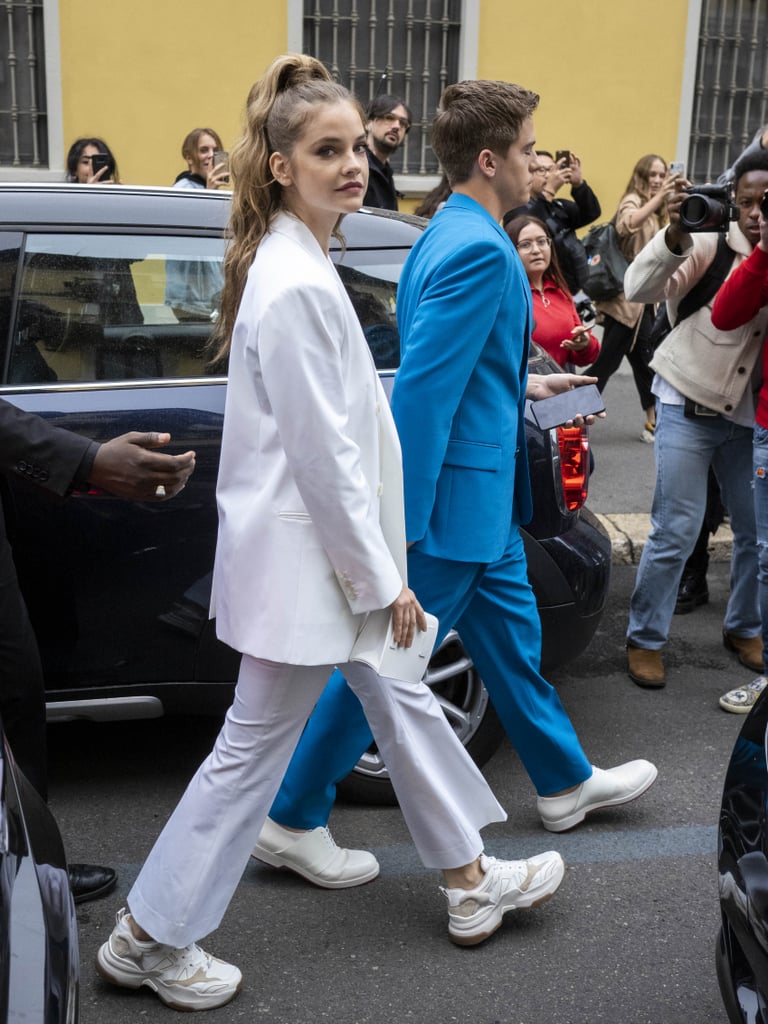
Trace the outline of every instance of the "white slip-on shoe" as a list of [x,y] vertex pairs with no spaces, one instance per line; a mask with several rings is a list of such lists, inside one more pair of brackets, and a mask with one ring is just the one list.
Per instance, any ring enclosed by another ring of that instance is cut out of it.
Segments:
[[719,698],[719,706],[724,710],[738,714],[747,714],[752,708],[768,683],[766,676],[758,676],[750,683],[744,686],[732,689]]
[[559,832],[572,828],[582,822],[587,814],[598,809],[624,804],[642,795],[654,782],[658,774],[656,766],[646,760],[639,759],[605,770],[593,766],[593,774],[572,791],[563,795],[550,797],[537,797],[537,808],[544,826],[548,831]]
[[194,943],[181,949],[151,941],[139,941],[134,937],[128,922],[129,913],[123,907],[116,916],[116,925],[109,939],[98,951],[96,959],[96,970],[102,978],[118,986],[134,989],[146,986],[156,993],[163,1003],[173,1008],[188,1011],[212,1009],[224,1005],[234,998],[241,986],[242,976],[238,968],[208,954]]
[[381,867],[375,857],[367,851],[339,848],[327,827],[319,827],[307,832],[292,831],[267,818],[252,854],[256,859],[277,868],[288,868],[319,887],[334,889],[353,887],[369,882],[378,876]]
[[449,936],[456,944],[469,946],[481,943],[498,929],[506,912],[517,909],[529,909],[543,903],[554,894],[563,880],[565,867],[562,856],[553,850],[524,860],[502,861],[480,854],[480,866],[484,873],[483,881],[473,890],[440,887],[448,902]]

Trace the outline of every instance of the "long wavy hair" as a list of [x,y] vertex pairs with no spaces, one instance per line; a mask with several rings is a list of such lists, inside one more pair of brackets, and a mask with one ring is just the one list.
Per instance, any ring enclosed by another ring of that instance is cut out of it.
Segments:
[[[363,112],[357,100],[342,86],[334,81],[323,64],[311,56],[288,54],[277,58],[251,89],[247,99],[244,131],[230,152],[229,165],[233,189],[229,227],[229,242],[224,259],[225,277],[220,315],[212,342],[214,350],[212,362],[217,363],[226,357],[229,351],[232,333],[250,267],[258,247],[283,204],[283,190],[272,174],[269,164],[270,154],[277,152],[289,157],[319,104],[351,103],[358,109],[363,126]],[[338,222],[333,235],[339,237]]]
[[543,280],[550,281],[568,296],[572,294],[561,270],[552,234],[545,223],[532,215],[521,215],[514,218],[505,225],[505,230],[516,247],[522,229],[529,225],[534,225],[541,230],[544,235],[550,239],[550,262],[543,274]]
[[[645,203],[651,198],[650,185],[650,173],[653,163],[658,160],[664,165],[665,173],[669,170],[665,158],[653,153],[645,155],[637,161],[629,181],[622,195],[620,203],[630,193],[637,193]],[[657,215],[660,227],[669,221],[666,201],[658,208]]]

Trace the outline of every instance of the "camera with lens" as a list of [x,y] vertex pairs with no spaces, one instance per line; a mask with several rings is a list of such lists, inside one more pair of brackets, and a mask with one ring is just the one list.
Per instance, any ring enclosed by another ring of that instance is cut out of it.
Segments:
[[714,185],[690,186],[684,189],[687,194],[680,206],[679,212],[681,226],[688,232],[699,232],[720,231],[726,229],[731,221],[738,221],[739,211],[733,200],[733,186],[728,184],[723,186]]
[[768,221],[768,191],[766,191],[761,201],[760,210],[764,220]]

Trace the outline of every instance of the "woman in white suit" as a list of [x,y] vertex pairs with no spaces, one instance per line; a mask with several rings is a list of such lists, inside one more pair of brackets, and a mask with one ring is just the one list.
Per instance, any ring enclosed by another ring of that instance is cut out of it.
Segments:
[[221,322],[222,352],[231,356],[218,491],[220,525],[214,575],[214,606],[219,637],[243,653],[235,697],[213,751],[201,766],[147,859],[110,938],[100,949],[96,967],[107,980],[133,989],[148,984],[168,1006],[202,1010],[227,1003],[242,984],[239,969],[204,953],[195,942],[218,926],[245,867],[300,733],[334,665],[339,664],[361,701],[390,771],[408,825],[424,864],[444,871],[451,936],[459,944],[476,944],[494,932],[506,910],[536,905],[553,894],[563,877],[562,858],[553,852],[522,861],[500,862],[483,855],[479,828],[507,817],[448,725],[428,688],[378,676],[366,666],[348,659],[367,612],[390,608],[395,642],[409,647],[417,628],[425,629],[424,613],[405,582],[405,551],[399,447],[389,409],[356,316],[327,252],[341,215],[361,207],[367,181],[364,123],[358,103],[312,57],[280,57],[250,91],[246,132],[231,155],[234,195]]

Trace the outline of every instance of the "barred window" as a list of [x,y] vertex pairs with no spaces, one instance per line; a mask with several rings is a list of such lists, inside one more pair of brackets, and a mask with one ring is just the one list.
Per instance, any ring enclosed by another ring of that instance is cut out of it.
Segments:
[[48,163],[48,139],[47,132],[43,19],[43,0],[4,0],[0,5],[0,166],[46,167]]
[[687,177],[698,183],[715,180],[739,155],[752,140],[756,131],[768,123],[768,0],[702,0],[694,102]]
[[391,160],[394,171],[401,174],[434,174],[438,172],[438,162],[429,144],[429,129],[444,87],[458,79],[461,0],[304,0],[303,50],[323,61],[336,79],[349,88],[365,106],[376,94],[389,93],[402,97],[412,112],[413,125],[404,143]]

